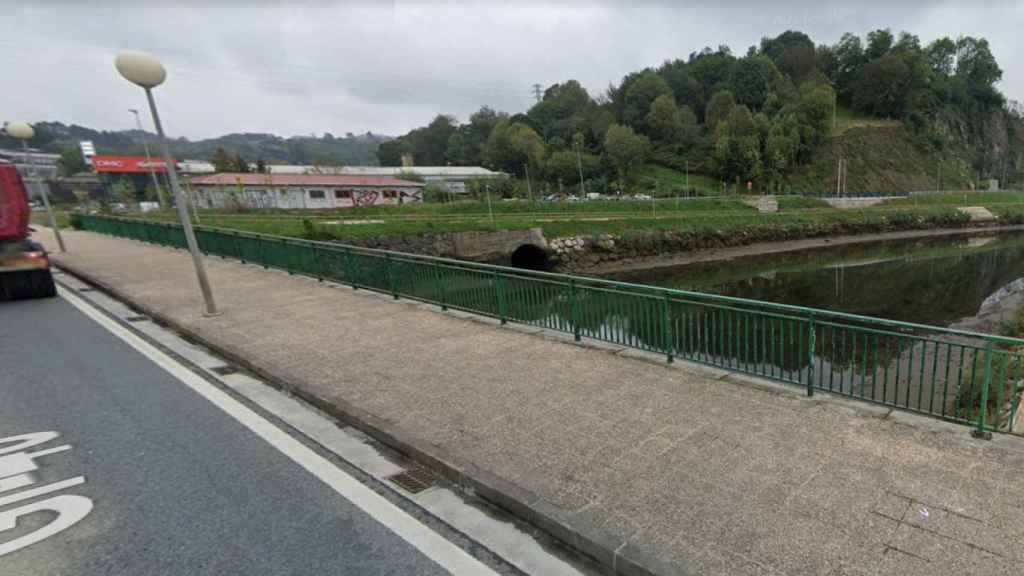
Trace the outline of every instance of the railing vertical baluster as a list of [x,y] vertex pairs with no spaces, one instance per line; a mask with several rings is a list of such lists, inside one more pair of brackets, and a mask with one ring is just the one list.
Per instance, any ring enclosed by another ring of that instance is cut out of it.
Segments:
[[581,335],[579,323],[578,298],[576,283],[575,279],[570,279],[569,283],[570,287],[570,315],[574,340],[578,342],[581,341]]
[[808,342],[808,350],[807,350],[809,365],[807,381],[807,396],[811,398],[814,394],[815,356],[816,333],[815,326],[815,316],[812,314],[809,321]]
[[663,302],[663,333],[664,347],[666,355],[667,363],[674,363],[674,352],[673,331],[671,321],[671,298],[669,293],[665,291]]
[[432,266],[434,273],[435,286],[442,312],[448,310],[445,286],[445,284],[441,273],[442,267],[434,263]]
[[985,422],[991,377],[993,342],[989,339],[986,343],[984,362],[984,366],[982,387],[980,403],[978,411],[977,427],[973,434],[976,438],[991,438],[990,433],[985,430],[986,423]]
[[384,259],[385,264],[384,269],[385,278],[388,289],[394,300],[400,299],[396,289],[392,261],[390,253],[385,252]]
[[502,277],[497,270],[493,275],[496,300],[497,300],[497,309],[501,325],[505,325],[507,321],[506,316],[506,304],[501,281]]

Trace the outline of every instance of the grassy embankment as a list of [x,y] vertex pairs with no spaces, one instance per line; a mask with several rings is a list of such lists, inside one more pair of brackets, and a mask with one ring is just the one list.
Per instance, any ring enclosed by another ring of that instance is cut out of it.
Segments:
[[[679,200],[669,199],[641,202],[540,203],[516,202],[493,202],[490,213],[486,202],[408,205],[399,207],[374,207],[342,211],[308,212],[292,211],[232,213],[201,211],[198,221],[205,225],[287,236],[332,240],[355,238],[541,227],[548,238],[583,235],[610,234],[629,236],[653,233],[668,233],[701,236],[729,237],[729,243],[742,243],[743,238],[762,240],[776,237],[780,239],[889,230],[953,227],[968,225],[967,217],[955,209],[959,205],[985,206],[1008,224],[1024,223],[1024,194],[1004,192],[966,195],[930,196],[892,200],[876,206],[857,210],[837,210],[817,198],[779,197],[780,211],[773,214],[761,214],[738,198]],[[173,221],[177,217],[172,211],[148,216]]]

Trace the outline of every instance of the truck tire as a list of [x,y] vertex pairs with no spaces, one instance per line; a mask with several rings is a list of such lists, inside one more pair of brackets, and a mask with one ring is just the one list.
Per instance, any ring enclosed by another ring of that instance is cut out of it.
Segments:
[[51,270],[33,270],[21,272],[15,272],[0,274],[0,300],[17,300],[55,297],[57,293]]

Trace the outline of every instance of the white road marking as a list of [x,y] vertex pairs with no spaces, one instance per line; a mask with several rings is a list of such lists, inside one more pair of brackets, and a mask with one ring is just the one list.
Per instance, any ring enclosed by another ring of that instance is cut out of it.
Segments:
[[85,483],[85,478],[81,476],[52,483],[38,487],[22,491],[6,496],[0,497],[0,507],[31,498],[79,485]]
[[58,287],[59,295],[89,317],[239,422],[296,463],[445,569],[456,575],[498,575],[495,571],[444,538],[307,447],[224,392],[198,376],[159,350],[95,309],[67,290]]
[[60,532],[72,526],[87,516],[94,506],[89,498],[77,495],[58,495],[42,501],[34,502],[12,509],[0,512],[0,532],[14,529],[17,525],[17,518],[41,511],[55,512],[57,517],[41,528],[14,540],[0,544],[0,557],[41,541]]

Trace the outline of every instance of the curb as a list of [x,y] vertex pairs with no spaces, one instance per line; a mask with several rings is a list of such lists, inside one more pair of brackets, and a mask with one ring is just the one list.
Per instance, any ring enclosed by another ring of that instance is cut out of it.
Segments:
[[463,491],[478,496],[549,536],[567,548],[590,559],[600,565],[606,573],[618,576],[667,576],[679,573],[662,561],[638,550],[630,543],[621,541],[601,530],[589,528],[584,530],[572,526],[570,515],[531,492],[467,461],[435,445],[413,438],[388,422],[343,400],[327,400],[291,384],[255,365],[234,351],[211,343],[186,327],[143,304],[137,302],[120,290],[71,265],[53,261],[58,269],[126,303],[153,319],[212,351],[277,388],[291,394],[442,476]]

